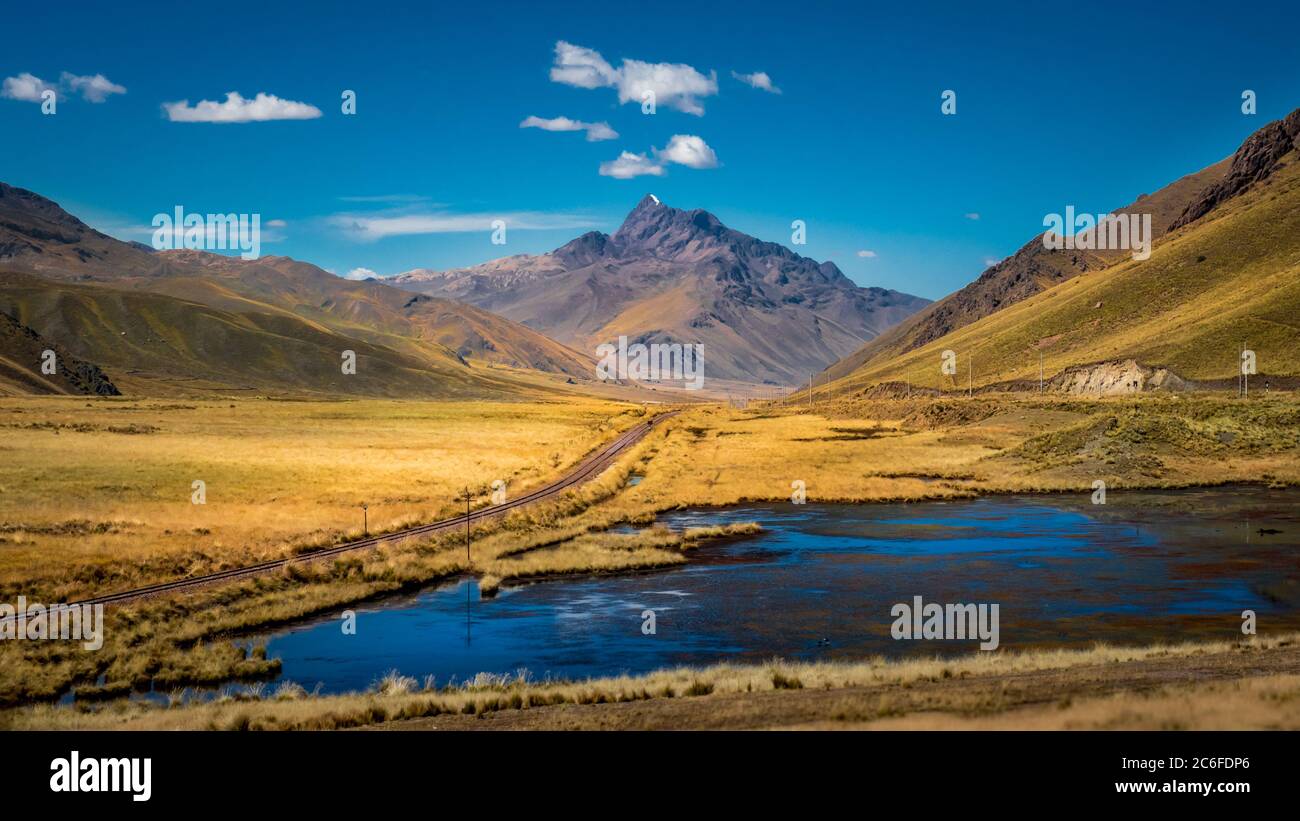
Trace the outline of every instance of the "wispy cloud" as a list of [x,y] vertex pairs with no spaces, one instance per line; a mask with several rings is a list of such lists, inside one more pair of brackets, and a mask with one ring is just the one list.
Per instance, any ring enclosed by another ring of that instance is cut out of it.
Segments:
[[427,202],[429,198],[424,196],[411,194],[385,194],[383,195],[341,196],[336,199],[344,202],[390,204]]
[[694,135],[674,135],[663,149],[652,149],[653,157],[647,154],[624,151],[614,160],[603,162],[599,168],[600,175],[621,179],[628,179],[640,176],[663,176],[667,164],[678,164],[697,169],[713,168],[719,165],[716,153],[702,138]]
[[226,94],[226,101],[219,103],[205,99],[190,107],[188,100],[163,104],[163,108],[171,122],[238,123],[285,120],[315,119],[322,116],[322,112],[310,104],[282,99],[272,94],[260,92],[252,99],[247,99],[234,90]]
[[65,71],[61,75],[61,82],[74,92],[81,94],[82,98],[92,103],[104,103],[111,94],[126,94],[126,88],[110,81],[103,74],[87,75],[75,75]]
[[[88,206],[75,209],[84,221],[94,229],[124,242],[141,242],[148,245],[159,229],[156,225],[144,222],[136,222],[119,214],[103,212]],[[259,241],[264,244],[285,242],[287,238],[284,231],[288,223],[282,219],[260,220]],[[214,220],[206,220],[203,229],[206,244],[210,247],[215,246],[222,229]],[[194,214],[202,213],[195,209]]]
[[976,221],[980,220],[980,214],[977,212],[971,212],[964,214],[964,217],[969,220]]
[[878,255],[875,251],[869,250],[860,250],[855,253],[860,258],[864,258],[873,259],[878,257]]
[[571,119],[562,116],[551,119],[546,119],[535,116],[529,116],[520,123],[520,128],[538,128],[543,130],[564,132],[573,131],[585,131],[587,141],[598,141],[614,139],[620,136],[606,122],[590,123]]
[[454,233],[487,232],[493,230],[492,223],[496,220],[504,221],[508,230],[563,230],[591,228],[596,224],[592,218],[578,214],[526,211],[491,213],[459,213],[422,211],[397,213],[388,212],[365,214],[338,214],[327,218],[327,224],[350,238],[360,241],[372,241],[397,236]]
[[102,74],[86,75],[77,75],[64,71],[61,75],[59,84],[49,83],[28,72],[5,78],[0,88],[0,97],[27,102],[42,102],[42,95],[47,91],[54,92],[56,99],[65,99],[68,92],[79,95],[85,100],[92,103],[104,103],[111,94],[126,94],[126,88],[111,81]]
[[378,278],[379,276],[376,272],[370,269],[362,267],[358,267],[352,269],[343,276],[344,279],[358,281],[370,278]]
[[778,95],[782,93],[781,89],[774,85],[769,75],[765,72],[759,71],[748,74],[742,74],[732,70],[731,75],[732,77],[754,88],[766,91]]
[[665,172],[662,165],[642,154],[624,151],[614,160],[602,162],[599,168],[599,175],[622,179],[628,179],[640,176],[662,176]]
[[635,102],[641,103],[646,92],[653,92],[656,106],[665,106],[696,115],[703,115],[705,110],[698,99],[718,94],[716,72],[711,71],[707,76],[687,64],[653,63],[625,58],[616,69],[598,51],[559,40],[555,47],[555,60],[550,72],[551,81],[586,89],[608,87],[617,89],[619,103]]

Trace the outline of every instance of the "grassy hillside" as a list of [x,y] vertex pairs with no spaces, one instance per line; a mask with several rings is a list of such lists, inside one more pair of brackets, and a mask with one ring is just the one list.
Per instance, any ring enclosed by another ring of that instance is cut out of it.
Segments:
[[[1122,262],[1128,255],[1127,251],[1104,250],[1051,250],[1044,248],[1041,233],[1014,254],[990,267],[974,282],[938,301],[866,344],[853,354],[828,368],[825,375],[826,380],[839,379],[865,366],[874,366],[917,348],[993,313],[1078,276]],[[1198,172],[1187,175],[1151,194],[1142,194],[1133,204],[1112,213],[1148,213],[1152,215],[1152,231],[1155,239],[1160,240],[1191,204],[1228,174],[1233,160],[1225,159]]]
[[[0,310],[76,355],[100,364],[119,387],[146,386],[152,392],[239,392],[258,393],[325,392],[346,395],[452,397],[506,396],[518,393],[518,385],[507,378],[468,366],[444,348],[440,360],[432,349],[419,357],[336,332],[283,311],[246,311],[237,313],[161,294],[90,285],[54,282],[22,274],[0,273]],[[342,354],[349,349],[357,354],[356,374],[342,373]]]
[[[1040,350],[1048,379],[1070,366],[1131,359],[1151,367],[1167,367],[1183,379],[1224,380],[1234,385],[1242,343],[1258,353],[1258,384],[1270,377],[1300,376],[1300,175],[1300,164],[1294,151],[1268,179],[1204,217],[1170,234],[1146,261],[1126,260],[1099,271],[1081,275],[897,357],[867,363],[822,389],[832,393],[853,392],[887,381],[940,390],[965,389],[972,355],[974,387],[1021,380],[1038,381]],[[958,353],[958,375],[942,376],[939,360],[944,349]]]
[[166,262],[168,275],[116,278],[107,284],[168,294],[235,312],[286,313],[348,336],[353,336],[420,358],[444,359],[448,354],[488,364],[498,364],[591,378],[595,361],[527,327],[473,306],[401,290],[379,282],[343,280],[313,265],[282,257],[268,257],[250,262],[199,252],[182,251],[157,254]]
[[[126,375],[124,389],[152,391],[156,379],[187,388],[212,386],[388,396],[474,396],[527,393],[538,380],[519,371],[530,370],[584,381],[594,377],[594,360],[524,326],[475,307],[404,291],[376,281],[347,281],[308,263],[273,256],[252,260],[195,251],[156,252],[138,244],[121,242],[94,230],[41,195],[0,183],[0,285],[42,334]],[[374,361],[354,378],[340,379],[339,354],[347,349]],[[20,370],[3,381],[11,390],[27,383]],[[46,294],[31,285],[48,281]],[[107,288],[128,292],[112,296]],[[335,352],[325,360],[320,351]]]
[[[8,314],[0,312],[0,396],[33,394],[96,395],[111,396],[120,394],[118,390],[97,365],[72,356],[65,348],[49,341]],[[54,353],[54,373],[46,374],[42,370],[47,350]]]

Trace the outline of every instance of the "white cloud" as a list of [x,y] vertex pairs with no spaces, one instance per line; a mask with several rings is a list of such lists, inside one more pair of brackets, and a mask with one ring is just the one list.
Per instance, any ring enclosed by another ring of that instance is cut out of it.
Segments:
[[762,90],[775,94],[782,94],[781,89],[775,86],[767,73],[760,71],[749,74],[742,74],[733,70],[731,73],[732,77],[753,87]]
[[595,224],[590,218],[575,214],[535,212],[519,212],[454,214],[441,212],[354,214],[338,214],[327,219],[328,224],[351,238],[362,241],[373,241],[393,236],[451,233],[490,232],[494,220],[504,220],[507,230],[566,230],[590,228]]
[[713,168],[719,166],[716,154],[701,137],[691,135],[674,135],[664,149],[652,149],[653,158],[644,153],[640,154],[624,151],[615,160],[603,162],[599,168],[600,175],[624,180],[644,175],[663,176],[667,164],[674,163],[697,169]]
[[855,254],[860,258],[877,258],[878,254],[871,250],[860,250]]
[[585,131],[587,141],[598,141],[614,139],[620,136],[606,122],[590,123],[571,119],[562,116],[551,119],[546,119],[535,116],[529,116],[520,123],[520,128],[538,128],[548,131]]
[[987,258],[984,260],[984,264],[986,267],[992,267],[998,264],[1003,260],[995,258]]
[[0,89],[0,97],[31,102],[42,102],[42,94],[46,91],[53,91],[58,99],[66,99],[65,91],[69,90],[74,94],[79,94],[86,100],[93,103],[103,103],[111,94],[126,94],[126,88],[110,81],[103,74],[87,75],[77,75],[64,71],[57,86],[26,72],[13,77],[6,77]]
[[977,212],[972,212],[964,214],[964,218],[974,221],[980,220],[980,214]]
[[555,49],[555,62],[549,75],[552,81],[587,89],[592,89],[616,85],[620,74],[597,51],[558,40]]
[[274,95],[260,92],[251,100],[245,99],[237,92],[227,92],[225,103],[203,100],[191,107],[188,100],[162,104],[171,122],[239,123],[261,121],[313,119],[321,117],[323,112],[310,104],[281,99]]
[[555,46],[555,61],[549,73],[552,81],[586,89],[609,87],[617,89],[619,103],[635,102],[640,104],[646,91],[653,91],[656,106],[665,106],[696,115],[703,115],[704,110],[698,98],[716,95],[718,91],[715,71],[707,76],[687,64],[652,63],[624,58],[620,67],[615,68],[595,50],[560,41]]
[[283,228],[287,226],[286,221],[281,219],[272,219],[265,223],[266,226],[272,228]]
[[42,102],[42,93],[47,90],[55,91],[57,97],[57,90],[54,86],[27,72],[23,72],[15,77],[6,77],[0,90],[0,97],[27,102]]
[[655,161],[648,158],[646,154],[635,154],[624,150],[616,160],[602,162],[599,168],[599,175],[621,179],[628,179],[644,175],[661,176],[665,173],[663,166]]
[[364,280],[368,278],[378,278],[379,275],[374,271],[370,269],[362,267],[358,267],[351,270],[342,277],[345,279],[357,281]]
[[664,149],[655,151],[656,158],[661,162],[668,162],[675,163],[698,169],[717,167],[718,162],[716,154],[705,142],[702,138],[692,135],[674,135]]
[[126,94],[126,88],[110,81],[103,74],[87,75],[75,75],[65,71],[61,75],[61,82],[68,87],[75,93],[80,93],[84,100],[94,103],[103,103],[110,94]]

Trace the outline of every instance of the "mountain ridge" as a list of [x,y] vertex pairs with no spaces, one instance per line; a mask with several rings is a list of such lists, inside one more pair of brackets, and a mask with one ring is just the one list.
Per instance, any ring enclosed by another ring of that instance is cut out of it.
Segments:
[[[585,351],[625,335],[632,341],[700,343],[706,345],[706,373],[721,378],[781,384],[798,383],[926,304],[927,300],[890,289],[857,286],[831,262],[816,262],[778,243],[761,240],[730,228],[705,209],[676,209],[647,193],[612,234],[590,231],[545,254],[503,257],[474,266],[443,271],[416,268],[388,280],[399,287],[479,305]],[[775,340],[788,340],[783,349]]]
[[[827,392],[834,394],[908,390],[954,391],[966,388],[961,375],[969,374],[975,388],[1038,389],[1040,366],[1047,386],[1063,390],[1099,389],[1112,392],[1203,386],[1231,387],[1239,374],[1242,345],[1256,353],[1258,366],[1251,385],[1272,382],[1274,388],[1295,384],[1300,360],[1300,267],[1300,110],[1251,134],[1234,155],[1138,200],[1132,208],[1152,208],[1158,240],[1145,260],[1122,252],[1098,269],[1065,280],[900,352],[885,352],[856,363],[849,359],[828,370]],[[939,361],[945,349],[958,355],[957,375],[940,376]],[[1129,375],[1117,383],[1114,374]]]
[[[826,379],[840,378],[867,364],[883,362],[920,347],[993,313],[1077,276],[1103,269],[1126,258],[1130,252],[1122,250],[1052,250],[1044,247],[1043,234],[1039,233],[1010,256],[985,269],[975,280],[933,303],[827,369]],[[1185,176],[1151,194],[1142,194],[1133,203],[1110,213],[1152,213],[1153,239],[1158,239],[1174,229],[1174,223],[1199,193],[1226,177],[1231,161],[1226,159]]]

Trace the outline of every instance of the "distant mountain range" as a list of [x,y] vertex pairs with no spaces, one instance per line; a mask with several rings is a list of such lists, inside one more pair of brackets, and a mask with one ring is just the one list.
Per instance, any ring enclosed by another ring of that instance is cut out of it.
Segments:
[[[837,268],[728,228],[707,211],[675,209],[647,194],[613,234],[587,233],[547,254],[511,256],[465,269],[411,271],[389,280],[349,281],[306,263],[275,256],[252,260],[195,251],[161,251],[104,236],[40,195],[0,183],[0,393],[291,393],[441,398],[511,396],[592,385],[597,345],[618,340],[703,344],[705,378],[798,385],[816,370],[823,390],[854,393],[904,383],[955,391],[957,379],[938,375],[939,354],[947,349],[974,360],[974,385],[1035,386],[1040,353],[1047,379],[1123,391],[1148,378],[1163,385],[1232,380],[1243,343],[1257,352],[1259,372],[1283,386],[1300,378],[1300,121],[1300,110],[1253,133],[1232,157],[1176,181],[1114,213],[1150,214],[1154,247],[1149,259],[1135,259],[1128,250],[1049,250],[1039,235],[969,285],[935,303],[892,290],[858,287]],[[339,355],[351,349],[358,356],[357,374],[342,374]],[[48,349],[57,353],[58,373],[40,374],[40,358]]]
[[443,271],[413,270],[386,281],[405,289],[473,304],[521,323],[577,350],[594,354],[596,347],[625,335],[632,342],[703,343],[706,377],[785,385],[798,384],[928,304],[928,300],[893,290],[858,287],[831,262],[818,263],[776,243],[762,241],[727,227],[706,210],[678,210],[647,194],[612,235],[592,231],[547,254],[510,256],[468,268]]
[[[542,334],[473,306],[411,293],[374,281],[347,281],[309,264],[278,256],[253,260],[195,251],[155,251],[139,243],[122,242],[96,231],[39,194],[0,183],[0,309],[12,322],[66,349],[70,355],[103,368],[117,387],[130,391],[193,391],[312,392],[391,396],[471,396],[512,394],[519,387],[507,374],[469,366],[475,361],[592,379],[595,359],[557,343]],[[339,361],[344,350],[354,350],[360,363],[355,375],[343,375]]]

